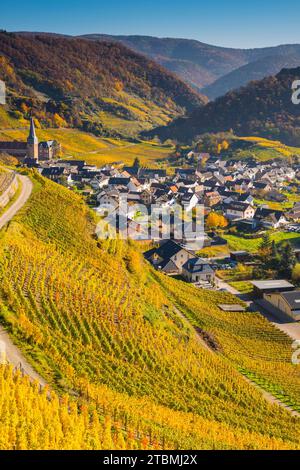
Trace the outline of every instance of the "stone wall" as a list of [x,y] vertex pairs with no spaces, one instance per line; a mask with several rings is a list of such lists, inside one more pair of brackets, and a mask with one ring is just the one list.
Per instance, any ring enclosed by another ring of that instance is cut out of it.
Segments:
[[13,172],[12,178],[10,182],[8,187],[6,189],[0,196],[0,210],[6,206],[9,202],[16,192],[18,187],[18,179],[16,174],[14,173]]

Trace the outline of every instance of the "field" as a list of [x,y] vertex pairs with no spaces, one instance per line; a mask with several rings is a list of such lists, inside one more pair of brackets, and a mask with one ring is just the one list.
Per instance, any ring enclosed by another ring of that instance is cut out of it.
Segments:
[[283,202],[276,202],[270,201],[266,199],[255,199],[255,203],[259,205],[263,204],[267,204],[270,209],[285,211],[289,210],[293,207],[295,203],[300,201],[300,195],[285,191],[280,192],[285,196],[286,196],[287,200]]
[[0,129],[8,129],[15,128],[24,127],[28,125],[28,121],[24,120],[25,119],[20,120],[15,118],[5,110],[5,108],[2,104],[0,107]]
[[[266,401],[258,390],[244,379],[243,375],[255,374],[255,380],[264,380],[265,387],[277,391],[296,408],[299,404],[299,375],[290,361],[291,349],[290,339],[257,314],[221,312],[217,304],[237,301],[229,294],[200,291],[180,281],[175,281],[152,270],[134,244],[116,240],[97,242],[93,236],[95,228],[91,214],[80,197],[36,174],[34,178],[34,191],[28,204],[0,235],[0,318],[27,358],[60,396],[68,395],[68,399],[87,407],[103,421],[107,415],[125,431],[131,429],[139,444],[154,447],[189,449],[261,449],[296,448],[300,446],[300,437],[296,419],[285,410]],[[184,314],[196,328],[200,328],[212,337],[216,347],[212,352],[202,345]]]
[[125,449],[129,447],[140,449],[148,449],[148,440],[143,438],[142,433],[140,439],[136,439],[136,435],[131,431],[122,430],[119,424],[112,421],[111,417],[108,415],[102,420],[87,407],[80,407],[65,396],[63,401],[54,393],[47,389],[39,390],[38,385],[32,383],[18,372],[14,373],[9,366],[0,365],[0,387],[1,391],[0,404],[1,425],[0,430],[0,450],[35,450],[39,449],[46,450],[55,448],[60,449],[85,449],[85,450],[106,448],[117,449]]
[[112,163],[118,161],[123,161],[126,165],[131,165],[136,157],[139,158],[141,164],[150,167],[162,167],[166,168],[166,159],[174,149],[170,146],[159,145],[153,142],[143,142],[136,144],[132,144],[125,142],[114,141],[113,146],[95,154],[88,154],[85,159],[92,164],[101,165],[104,163]]
[[227,255],[229,254],[229,250],[227,245],[222,245],[224,246],[218,246],[206,247],[201,250],[197,253],[198,256],[208,258],[218,257],[222,257]]
[[[223,238],[227,240],[230,250],[234,251],[245,250],[252,253],[256,252],[259,248],[262,242],[262,237],[254,238],[247,238],[240,235],[224,234]],[[281,243],[285,241],[289,241],[293,246],[300,247],[300,235],[296,233],[274,232],[275,233],[270,233],[270,237],[273,242],[274,240],[276,244]]]
[[131,118],[129,120],[108,112],[99,112],[98,117],[107,130],[116,130],[123,135],[134,137],[144,130],[149,130],[154,127],[165,125],[171,120],[172,113],[167,108],[157,106],[154,102],[139,99],[138,96],[134,97],[123,91],[119,93],[119,102],[111,98],[104,98],[103,101],[110,105],[114,105],[130,113]]
[[238,150],[234,156],[241,158],[252,156],[261,161],[265,161],[276,158],[289,157],[296,155],[300,155],[300,148],[296,147],[287,146],[279,141],[274,141],[263,138],[257,137],[239,137],[238,140],[244,141],[248,142],[253,143],[253,147],[246,150]]
[[[38,129],[37,133],[39,140],[56,140],[60,142],[62,147],[62,157],[68,157],[81,158],[92,164],[101,165],[121,161],[128,165],[132,164],[135,158],[138,157],[142,165],[155,166],[161,166],[160,161],[166,159],[174,149],[172,146],[164,145],[159,145],[154,142],[140,142],[136,144],[122,140],[98,138],[93,135],[74,129]],[[26,140],[28,133],[28,128],[22,129],[0,129],[0,140]]]
[[250,282],[246,281],[231,281],[229,284],[237,290],[242,294],[251,294],[253,291],[253,286]]

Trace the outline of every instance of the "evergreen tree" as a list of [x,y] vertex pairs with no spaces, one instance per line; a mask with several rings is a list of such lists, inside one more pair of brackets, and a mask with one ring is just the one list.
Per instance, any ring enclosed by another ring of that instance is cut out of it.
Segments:
[[275,241],[273,239],[271,246],[271,251],[270,258],[269,262],[267,257],[266,262],[267,263],[269,268],[274,270],[278,270],[278,266],[280,265],[280,255],[277,248]]
[[281,254],[281,258],[278,273],[282,276],[283,276],[287,278],[291,278],[292,274],[292,271],[296,263],[296,259],[293,250],[292,246],[289,242],[287,243],[286,243],[282,250]]
[[261,244],[260,245],[260,250],[265,253],[270,251],[273,247],[272,242],[270,237],[269,232],[265,232],[263,235]]

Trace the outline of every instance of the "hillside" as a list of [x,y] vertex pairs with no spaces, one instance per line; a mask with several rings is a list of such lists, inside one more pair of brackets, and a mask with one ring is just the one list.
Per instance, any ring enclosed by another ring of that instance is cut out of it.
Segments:
[[[33,173],[34,191],[28,204],[1,234],[0,253],[0,319],[32,365],[59,394],[68,394],[67,399],[88,407],[89,412],[97,415],[102,423],[106,415],[115,423],[115,429],[131,430],[138,444],[156,448],[210,449],[299,448],[300,438],[297,419],[284,409],[268,403],[259,391],[244,379],[244,374],[290,403],[295,409],[299,409],[300,384],[297,371],[290,361],[291,347],[289,339],[258,314],[222,313],[216,305],[233,301],[229,294],[205,292],[155,272],[147,264],[134,244],[114,240],[102,242],[95,240],[93,218],[79,196]],[[201,331],[207,332],[214,341],[214,351],[209,350],[183,315]],[[130,448],[137,444],[128,444],[129,437],[127,433],[124,438]],[[92,448],[100,446],[99,440],[91,444]],[[29,410],[25,419],[30,421]],[[76,425],[76,415],[71,421]],[[33,394],[27,388],[24,393]]]
[[145,36],[116,36],[97,34],[89,34],[82,37],[92,40],[112,40],[116,42],[121,42],[132,49],[149,57],[175,73],[192,86],[199,90],[205,86],[211,84],[219,77],[224,75],[246,63],[247,61],[243,50],[218,47],[209,45],[195,40],[191,40],[174,38],[160,38]]
[[223,76],[212,84],[202,89],[203,93],[207,95],[211,100],[224,95],[229,91],[233,89],[237,89],[247,84],[249,81],[260,80],[268,76],[275,75],[279,73],[284,68],[294,68],[299,66],[300,62],[300,46],[298,51],[293,54],[277,55],[261,58],[255,61],[249,63]]
[[292,82],[300,78],[300,68],[284,69],[274,77],[268,77],[260,81],[255,81],[240,89],[229,93],[213,102],[209,103],[202,109],[195,110],[187,117],[177,119],[168,126],[157,128],[144,135],[151,136],[157,135],[162,140],[171,138],[181,142],[190,142],[198,136],[206,132],[216,132],[232,130],[238,136],[248,135],[260,136],[275,140],[281,140],[285,145],[300,146],[300,107],[292,103]]
[[0,437],[0,450],[22,450],[77,449],[86,450],[108,448],[114,449],[137,448],[148,448],[148,440],[142,437],[138,440],[132,431],[123,431],[118,423],[114,422],[109,415],[100,421],[97,414],[86,407],[81,407],[75,402],[66,397],[62,400],[47,388],[40,390],[37,384],[30,383],[27,377],[23,377],[19,371],[15,373],[7,366],[1,365],[0,370],[0,386],[1,390],[0,403],[1,422]]
[[[120,162],[121,161],[128,165],[133,164],[135,158],[138,157],[143,165],[147,165],[153,167],[161,164],[162,161],[165,166],[167,163],[167,158],[174,150],[174,146],[166,144],[162,145],[153,141],[149,141],[129,142],[123,139],[105,138],[98,137],[92,134],[81,131],[77,129],[37,129],[37,135],[40,140],[56,140],[60,142],[61,146],[61,157],[72,157],[83,159],[87,162],[101,166],[108,163]],[[9,140],[26,140],[28,133],[28,128],[20,129],[1,129],[1,112],[0,114],[0,140],[6,141]]]
[[98,40],[113,40],[121,42],[132,49],[149,57],[175,73],[187,83],[200,91],[211,99],[224,95],[228,91],[246,85],[249,81],[263,78],[277,73],[283,68],[290,68],[298,66],[300,62],[300,45],[282,45],[273,47],[246,49],[237,49],[213,46],[195,40],[172,38],[160,38],[144,36],[112,36],[97,34],[83,36],[89,39]]
[[0,32],[0,65],[1,77],[6,83],[8,91],[8,105],[6,109],[11,112],[11,118],[20,123],[19,127],[24,127],[24,118],[28,119],[31,109],[44,127],[75,127],[104,136],[133,136],[143,129],[149,129],[156,125],[160,125],[204,103],[204,99],[172,74],[153,62],[120,44],[109,42],[93,42],[82,39],[40,34],[19,35],[10,33]]

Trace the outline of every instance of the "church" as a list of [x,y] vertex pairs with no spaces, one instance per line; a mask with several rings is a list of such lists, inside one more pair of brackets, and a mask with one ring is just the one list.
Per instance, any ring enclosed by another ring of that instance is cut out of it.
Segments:
[[54,159],[60,150],[60,146],[55,140],[39,142],[36,133],[34,121],[31,116],[30,123],[30,128],[28,137],[26,142],[12,141],[0,141],[0,153],[5,153],[13,156],[17,158],[22,162],[27,159],[31,160],[40,161],[45,161]]

